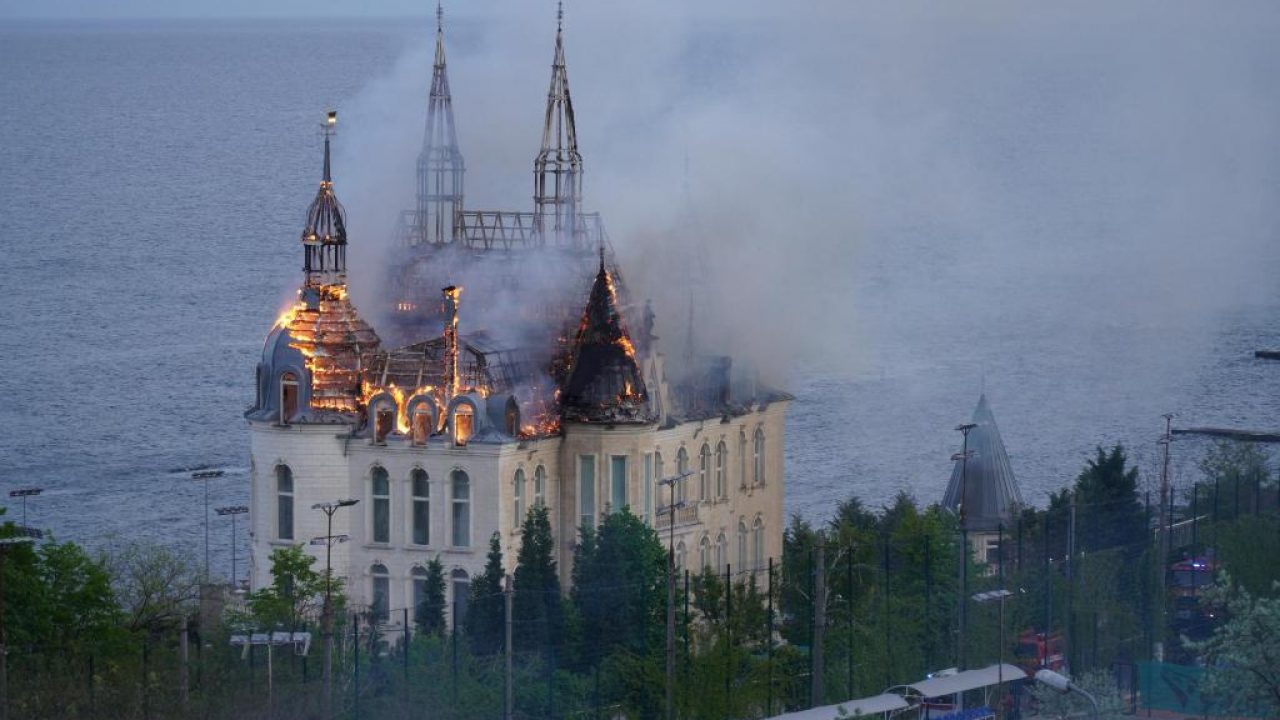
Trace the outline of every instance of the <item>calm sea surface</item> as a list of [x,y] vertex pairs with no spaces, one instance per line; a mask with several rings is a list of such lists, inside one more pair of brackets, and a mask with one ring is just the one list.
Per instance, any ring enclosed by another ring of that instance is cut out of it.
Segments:
[[[297,277],[300,218],[313,191],[319,156],[311,126],[321,110],[354,96],[424,37],[398,25],[226,25],[0,26],[0,390],[0,490],[42,485],[46,491],[28,507],[32,520],[62,538],[88,540],[143,533],[199,546],[202,490],[185,469],[208,466],[227,470],[210,488],[212,506],[247,503],[247,433],[240,413],[252,399],[254,367],[264,334]],[[787,511],[819,519],[852,492],[877,505],[904,489],[927,501],[940,498],[957,438],[951,427],[965,420],[985,387],[1025,493],[1033,502],[1072,479],[1095,443],[1125,442],[1146,474],[1154,471],[1162,412],[1178,412],[1180,424],[1280,427],[1280,365],[1253,360],[1253,349],[1280,345],[1280,288],[1276,285],[1183,323],[1178,314],[1083,316],[1069,303],[1073,286],[1093,280],[1070,267],[993,274],[981,288],[956,287],[945,311],[917,300],[916,288],[945,276],[959,262],[949,239],[893,222],[882,223],[851,266],[866,355],[852,372],[800,361],[787,384],[795,396],[787,438]],[[1177,482],[1191,482],[1198,443],[1186,440],[1176,448]],[[229,529],[214,517],[214,556],[226,563]],[[1025,156],[1013,152],[991,161],[1009,163],[1014,184]],[[1278,253],[1271,249],[1255,261],[1275,269]],[[581,106],[580,122],[590,124],[591,108]]]

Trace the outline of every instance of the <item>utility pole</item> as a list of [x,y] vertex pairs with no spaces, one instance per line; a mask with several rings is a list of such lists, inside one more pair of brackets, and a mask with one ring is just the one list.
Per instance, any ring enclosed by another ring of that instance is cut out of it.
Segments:
[[1171,509],[1172,499],[1170,492],[1170,446],[1173,437],[1171,431],[1171,421],[1173,414],[1167,413],[1162,416],[1166,421],[1166,428],[1158,443],[1162,446],[1163,456],[1161,475],[1160,504],[1159,526],[1161,535],[1161,540],[1157,555],[1161,567],[1166,563],[1168,554],[1171,550],[1171,541],[1168,531],[1172,524]]
[[658,484],[668,486],[668,504],[658,511],[659,515],[666,514],[668,518],[669,534],[667,588],[666,647],[666,689],[665,696],[667,720],[675,720],[675,702],[674,697],[676,670],[675,665],[675,602],[676,567],[674,549],[674,529],[677,518],[677,511],[686,505],[683,501],[676,502],[676,484],[691,475],[691,470],[658,480]]
[[328,720],[333,717],[332,708],[333,616],[332,597],[332,568],[331,555],[333,544],[347,542],[349,535],[342,534],[335,536],[332,532],[333,516],[340,508],[353,506],[358,503],[357,499],[348,498],[331,502],[317,503],[311,508],[323,511],[327,518],[327,531],[325,536],[312,539],[311,545],[324,545],[326,549],[326,561],[325,594],[322,615],[322,632],[324,637],[323,696],[322,700],[323,716]]
[[963,423],[954,428],[963,435],[962,452],[952,456],[952,460],[961,460],[961,482],[958,514],[961,537],[961,544],[959,556],[959,571],[958,622],[957,664],[962,671],[966,666],[966,655],[967,603],[968,599],[967,582],[967,567],[969,558],[967,516],[967,463],[973,454],[967,447],[969,433],[976,427],[976,423]]
[[814,636],[812,649],[811,707],[821,705],[824,697],[823,679],[824,673],[824,640],[826,616],[825,538],[819,534],[815,548],[815,591]]
[[504,577],[504,611],[505,629],[504,633],[505,663],[505,687],[504,720],[512,720],[514,712],[513,657],[513,587],[512,576],[509,574]]
[[189,616],[184,613],[179,638],[180,654],[181,660],[179,684],[181,704],[185,709],[189,704]]
[[1068,666],[1072,666],[1071,659],[1075,651],[1076,640],[1074,630],[1075,626],[1074,603],[1074,567],[1076,528],[1076,493],[1072,492],[1070,496],[1068,529],[1067,536],[1067,552],[1065,569],[1067,578],[1067,606],[1065,611],[1066,621],[1066,655]]

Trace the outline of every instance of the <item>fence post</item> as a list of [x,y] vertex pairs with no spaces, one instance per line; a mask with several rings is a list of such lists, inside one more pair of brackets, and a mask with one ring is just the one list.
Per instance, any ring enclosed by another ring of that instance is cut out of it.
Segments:
[[359,719],[359,677],[360,679],[359,657],[360,653],[359,648],[359,618],[358,613],[353,613],[352,617],[353,629],[353,718]]
[[773,657],[773,598],[775,590],[774,581],[774,561],[771,556],[768,560],[768,603],[766,623],[767,659],[768,671],[766,717],[772,716],[773,684],[773,672],[774,668]]
[[815,549],[815,587],[814,630],[811,669],[811,689],[810,708],[822,704],[824,696],[823,678],[824,674],[824,648],[826,592],[825,563],[825,539],[819,535]]
[[504,577],[503,597],[504,601],[504,644],[505,666],[505,691],[504,714],[505,720],[512,720],[514,708],[513,661],[513,591],[512,576],[509,574]]

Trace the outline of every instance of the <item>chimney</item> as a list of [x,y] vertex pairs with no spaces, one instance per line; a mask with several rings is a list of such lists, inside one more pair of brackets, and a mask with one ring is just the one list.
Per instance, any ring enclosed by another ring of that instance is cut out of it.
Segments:
[[459,374],[458,370],[459,356],[458,323],[458,304],[461,291],[460,287],[450,285],[442,290],[445,321],[443,333],[445,345],[445,406],[455,397],[459,394]]

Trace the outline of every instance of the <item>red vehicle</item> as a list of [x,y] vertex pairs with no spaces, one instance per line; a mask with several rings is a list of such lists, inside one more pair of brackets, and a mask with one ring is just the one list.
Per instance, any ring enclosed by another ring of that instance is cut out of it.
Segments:
[[1057,672],[1063,671],[1065,665],[1064,644],[1061,632],[1047,634],[1029,629],[1019,635],[1015,654],[1017,665],[1030,674],[1043,667]]
[[1171,579],[1170,587],[1174,598],[1187,597],[1197,597],[1201,589],[1214,583],[1216,577],[1218,566],[1211,551],[1203,555],[1184,559],[1170,565]]

